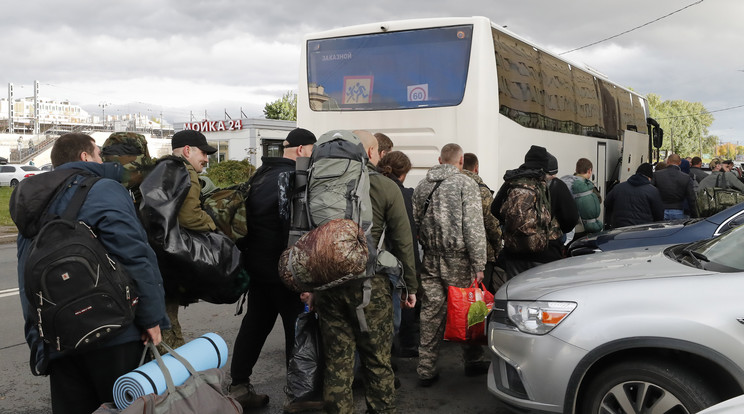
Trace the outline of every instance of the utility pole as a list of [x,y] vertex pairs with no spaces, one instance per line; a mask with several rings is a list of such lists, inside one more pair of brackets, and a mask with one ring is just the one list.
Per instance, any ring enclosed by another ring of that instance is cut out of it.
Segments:
[[98,106],[102,108],[102,129],[106,130],[105,129],[106,127],[105,108],[105,107],[109,106],[109,104],[105,102],[102,102],[98,104],[100,105]]

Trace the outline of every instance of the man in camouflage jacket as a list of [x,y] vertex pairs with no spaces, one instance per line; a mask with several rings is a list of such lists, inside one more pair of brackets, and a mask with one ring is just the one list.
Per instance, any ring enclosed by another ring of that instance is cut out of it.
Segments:
[[499,220],[491,213],[490,209],[493,198],[493,192],[484,182],[478,174],[479,164],[477,156],[471,153],[466,153],[464,156],[464,163],[462,173],[474,180],[478,186],[480,192],[485,231],[487,240],[487,262],[484,280],[484,284],[490,291],[494,292],[504,283],[505,278],[501,269],[494,269],[496,260],[503,247],[503,242],[501,226]]
[[[418,374],[420,386],[431,386],[438,378],[436,363],[445,328],[447,305],[447,286],[468,287],[474,279],[482,280],[487,257],[486,236],[483,221],[481,198],[475,181],[461,173],[463,162],[463,151],[458,144],[447,144],[442,149],[438,165],[431,168],[426,177],[415,189],[413,199],[414,218],[419,230],[419,239],[424,251],[423,268],[421,275],[422,301]],[[463,345],[466,375],[484,374],[488,367],[487,361],[483,361],[483,347],[475,345]]]
[[[355,308],[363,301],[362,279],[354,281],[315,294],[315,308],[320,316],[320,324],[326,365],[324,373],[324,391],[325,409],[328,414],[353,413],[354,408],[352,391],[354,352],[358,351],[361,366],[365,376],[365,396],[369,413],[395,412],[394,374],[391,365],[391,346],[393,338],[393,323],[391,289],[388,275],[378,274],[371,279],[371,292],[369,302],[363,309],[368,328],[368,332],[361,332]],[[390,252],[399,259],[403,266],[404,278],[408,291],[403,307],[413,308],[416,303],[417,284],[414,261],[414,249],[410,226],[402,194],[395,182],[380,174],[370,172],[370,195],[373,213],[372,237],[378,244],[385,224],[385,239],[390,247]],[[368,167],[372,172],[379,159],[377,139],[368,131],[354,131],[362,143],[369,159]]]

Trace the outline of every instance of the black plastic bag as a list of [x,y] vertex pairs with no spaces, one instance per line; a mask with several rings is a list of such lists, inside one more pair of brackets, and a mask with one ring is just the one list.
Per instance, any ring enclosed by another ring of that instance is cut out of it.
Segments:
[[248,276],[243,269],[240,251],[229,237],[219,232],[197,232],[180,227],[177,219],[179,210],[185,199],[190,187],[189,173],[181,159],[169,157],[160,160],[140,185],[142,196],[140,208],[140,217],[148,236],[149,242],[156,254],[166,290],[179,295],[183,301],[199,299],[218,304],[236,302],[248,286]]
[[292,354],[287,371],[287,386],[286,391],[288,402],[321,401],[323,397],[323,376],[324,364],[318,318],[316,312],[306,312],[298,316],[295,327],[295,340]]

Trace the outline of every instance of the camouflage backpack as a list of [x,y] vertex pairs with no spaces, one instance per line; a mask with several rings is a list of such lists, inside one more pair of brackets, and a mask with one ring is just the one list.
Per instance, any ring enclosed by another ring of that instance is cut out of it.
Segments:
[[150,156],[146,140],[143,135],[132,132],[116,132],[111,134],[102,147],[101,155],[104,162],[118,162],[123,166],[124,172],[122,179],[122,184],[131,192],[136,205],[138,205],[142,198],[139,188],[142,181],[155,164],[154,160]]
[[217,189],[208,193],[202,200],[202,205],[204,209],[210,216],[219,230],[220,230],[236,243],[241,239],[247,235],[247,217],[246,202],[248,195],[251,181],[249,181],[222,189]]
[[533,177],[521,176],[508,181],[505,185],[510,186],[507,195],[500,212],[503,218],[504,229],[503,234],[505,247],[516,253],[534,253],[541,252],[546,249],[554,231],[551,227],[553,220],[550,209],[550,200],[546,181],[541,173],[539,178],[537,174]]

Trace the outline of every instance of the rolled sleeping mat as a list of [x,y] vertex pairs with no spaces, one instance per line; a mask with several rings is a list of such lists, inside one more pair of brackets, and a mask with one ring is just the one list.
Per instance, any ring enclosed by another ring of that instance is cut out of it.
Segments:
[[[125,409],[139,397],[153,393],[160,395],[164,393],[167,389],[165,378],[156,360],[153,360],[118,378],[113,386],[113,395],[116,406],[121,410]],[[228,348],[226,343],[219,335],[212,333],[207,333],[174,350],[192,365],[197,372],[213,368],[220,368],[225,365],[228,357]],[[165,354],[162,359],[171,376],[175,386],[181,385],[189,378],[190,374],[186,367],[169,354]]]

